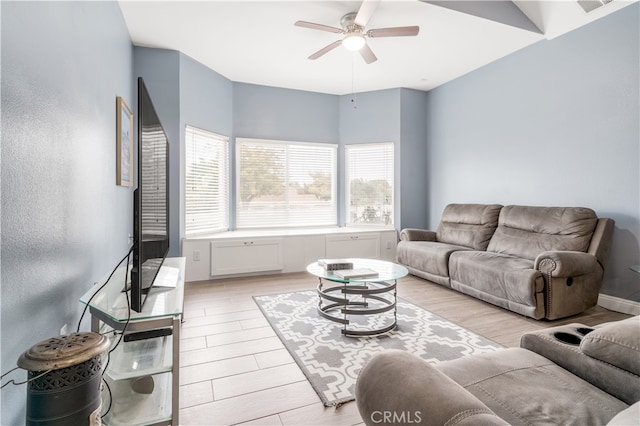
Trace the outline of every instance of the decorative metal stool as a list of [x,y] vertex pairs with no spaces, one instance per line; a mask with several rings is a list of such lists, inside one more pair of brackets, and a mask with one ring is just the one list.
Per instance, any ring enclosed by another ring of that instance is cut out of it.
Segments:
[[18,366],[28,371],[27,402],[26,425],[54,425],[59,426],[100,425],[101,397],[100,391],[102,363],[102,354],[110,345],[108,338],[96,333],[72,333],[72,334],[48,339],[35,345],[21,355],[18,360]]

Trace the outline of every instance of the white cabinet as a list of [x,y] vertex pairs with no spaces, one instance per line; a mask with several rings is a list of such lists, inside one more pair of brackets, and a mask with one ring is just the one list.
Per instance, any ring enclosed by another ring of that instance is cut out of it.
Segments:
[[367,258],[394,261],[397,242],[397,233],[396,229],[346,228],[323,228],[317,229],[247,231],[232,231],[205,237],[184,239],[182,243],[182,254],[186,259],[186,281],[201,281],[231,276],[252,275],[263,273],[287,273],[304,271],[307,265],[321,258]]
[[291,272],[296,272],[304,270],[308,264],[320,258],[325,257],[325,239],[324,235],[311,235],[307,236],[291,236],[283,239],[283,268],[282,272],[286,273]]
[[282,270],[283,266],[282,251],[282,238],[267,239],[257,238],[250,239],[235,239],[216,241],[212,241],[210,253],[211,276],[229,275],[242,273],[276,271]]
[[378,259],[380,255],[380,237],[379,233],[349,233],[351,234],[331,235],[326,236],[326,258],[365,258]]

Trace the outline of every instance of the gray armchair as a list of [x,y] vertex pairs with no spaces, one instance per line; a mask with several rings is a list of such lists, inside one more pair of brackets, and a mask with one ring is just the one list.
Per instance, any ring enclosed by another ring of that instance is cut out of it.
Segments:
[[520,348],[510,348],[431,365],[417,357],[402,351],[388,351],[372,359],[360,373],[356,387],[356,402],[366,425],[395,424],[456,425],[556,424],[569,425],[640,425],[640,316],[607,324],[593,329],[579,323],[551,328],[523,335]]

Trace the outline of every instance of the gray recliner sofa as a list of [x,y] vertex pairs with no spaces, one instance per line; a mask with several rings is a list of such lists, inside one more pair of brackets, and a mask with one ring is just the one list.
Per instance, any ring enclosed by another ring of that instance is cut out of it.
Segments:
[[592,209],[580,207],[562,207],[512,206],[473,204],[450,204],[444,209],[440,223],[436,231],[408,228],[401,231],[397,251],[397,262],[407,267],[410,273],[512,311],[537,319],[557,319],[577,314],[596,305],[613,236],[614,220],[607,218],[598,218]]
[[434,364],[430,364],[418,357],[403,351],[391,350],[376,356],[362,369],[357,380],[355,394],[359,411],[366,425],[392,424],[461,425],[636,425],[640,424],[640,316],[605,324],[591,328],[581,324],[573,324],[545,329],[523,335],[519,348],[503,349]]

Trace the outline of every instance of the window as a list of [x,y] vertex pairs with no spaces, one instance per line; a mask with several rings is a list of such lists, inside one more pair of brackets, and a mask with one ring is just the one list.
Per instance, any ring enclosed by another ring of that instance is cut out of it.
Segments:
[[336,185],[337,145],[296,142],[287,142],[250,139],[236,139],[237,157],[237,193],[236,222],[237,228],[282,227],[337,225]]
[[229,213],[228,180],[228,138],[187,125],[185,132],[185,235],[190,236],[227,230]]
[[346,220],[348,225],[389,225],[393,224],[394,186],[394,143],[376,143],[374,144],[361,144],[347,145],[345,154],[346,174]]

